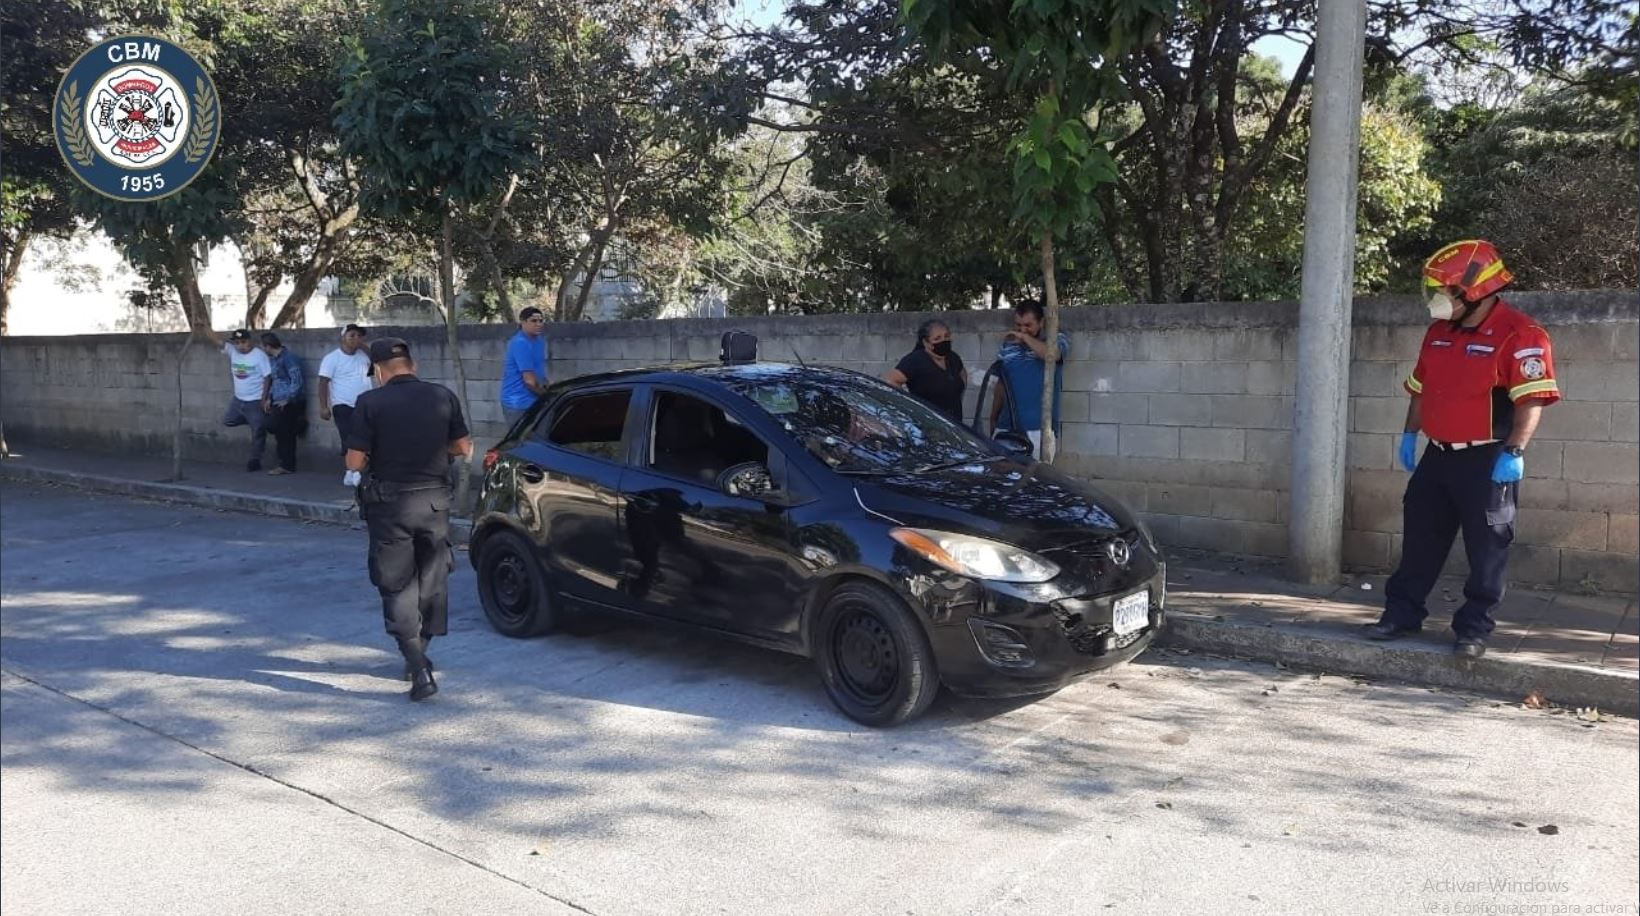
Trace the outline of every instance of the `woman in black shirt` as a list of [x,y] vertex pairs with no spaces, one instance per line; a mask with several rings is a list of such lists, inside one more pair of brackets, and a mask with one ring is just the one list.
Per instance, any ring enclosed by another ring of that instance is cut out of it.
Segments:
[[952,349],[951,334],[947,325],[935,318],[923,323],[918,329],[916,347],[900,360],[896,367],[884,375],[884,380],[890,384],[908,391],[957,423],[962,423],[962,396],[968,380],[966,370],[960,357]]

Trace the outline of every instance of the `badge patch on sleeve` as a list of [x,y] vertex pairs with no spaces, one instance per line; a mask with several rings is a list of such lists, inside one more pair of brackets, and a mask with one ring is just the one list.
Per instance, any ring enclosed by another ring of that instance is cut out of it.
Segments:
[[1543,359],[1533,356],[1522,360],[1520,367],[1522,376],[1529,380],[1538,380],[1544,378],[1547,370]]

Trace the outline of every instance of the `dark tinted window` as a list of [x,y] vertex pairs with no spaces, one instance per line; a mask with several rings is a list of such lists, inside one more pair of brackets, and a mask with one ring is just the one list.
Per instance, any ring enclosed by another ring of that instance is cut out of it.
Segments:
[[653,431],[650,447],[649,464],[655,470],[713,485],[724,470],[750,461],[768,465],[768,450],[765,444],[736,420],[714,405],[687,395],[665,391],[656,393]]
[[622,460],[621,443],[631,392],[627,389],[574,396],[554,412],[546,438],[552,444],[575,451],[614,461]]

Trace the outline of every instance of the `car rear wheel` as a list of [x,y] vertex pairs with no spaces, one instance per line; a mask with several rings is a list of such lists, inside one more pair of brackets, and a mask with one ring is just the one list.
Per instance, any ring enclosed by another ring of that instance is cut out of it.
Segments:
[[528,542],[512,531],[499,531],[484,539],[480,546],[477,574],[480,597],[487,619],[498,632],[513,638],[528,638],[549,632],[557,622],[543,572]]
[[837,708],[854,720],[873,727],[898,725],[925,712],[940,689],[932,649],[923,628],[903,602],[885,588],[869,582],[851,582],[833,591],[820,614],[816,658],[825,689]]

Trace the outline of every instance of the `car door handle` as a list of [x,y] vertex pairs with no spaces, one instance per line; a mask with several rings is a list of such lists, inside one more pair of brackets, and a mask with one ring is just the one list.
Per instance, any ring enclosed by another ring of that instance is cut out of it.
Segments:
[[527,482],[532,483],[538,483],[545,479],[545,471],[539,466],[532,464],[523,464],[518,471],[520,477]]

